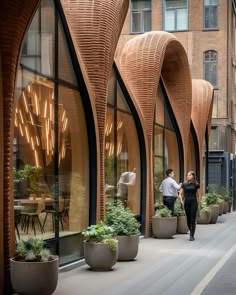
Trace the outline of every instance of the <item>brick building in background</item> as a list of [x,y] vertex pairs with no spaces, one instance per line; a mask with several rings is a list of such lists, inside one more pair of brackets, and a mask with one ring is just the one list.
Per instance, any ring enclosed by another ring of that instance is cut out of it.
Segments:
[[173,33],[183,45],[187,53],[188,58],[193,79],[204,79],[209,81],[214,87],[214,99],[213,116],[210,140],[210,150],[221,150],[235,155],[235,137],[236,107],[235,94],[236,81],[235,70],[236,64],[235,41],[236,20],[235,19],[236,9],[235,0],[131,0],[130,7],[120,38],[120,42],[127,40],[138,34],[150,31],[163,30]]

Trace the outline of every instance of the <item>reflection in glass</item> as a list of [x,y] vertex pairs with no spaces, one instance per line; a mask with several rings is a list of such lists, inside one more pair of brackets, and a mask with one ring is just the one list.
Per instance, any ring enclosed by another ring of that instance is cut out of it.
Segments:
[[[107,108],[105,132],[105,177],[106,199],[107,203],[113,202],[115,200],[120,200],[125,207],[129,207],[134,214],[140,214],[140,157],[138,137],[135,123],[133,117],[125,99],[118,83],[117,84],[109,83],[109,88],[108,95],[111,97],[113,93],[112,86],[113,86],[116,92],[113,100],[109,99],[109,107]],[[114,101],[114,107],[110,105]]]

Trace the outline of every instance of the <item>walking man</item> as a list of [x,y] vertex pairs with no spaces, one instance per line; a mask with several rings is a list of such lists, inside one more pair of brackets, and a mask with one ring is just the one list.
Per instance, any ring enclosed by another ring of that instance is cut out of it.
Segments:
[[163,203],[172,213],[172,217],[174,214],[174,204],[177,198],[177,194],[180,189],[181,189],[182,183],[178,184],[177,183],[174,179],[174,173],[173,169],[167,169],[166,172],[166,177],[162,182],[159,188],[160,192],[162,192],[163,198]]

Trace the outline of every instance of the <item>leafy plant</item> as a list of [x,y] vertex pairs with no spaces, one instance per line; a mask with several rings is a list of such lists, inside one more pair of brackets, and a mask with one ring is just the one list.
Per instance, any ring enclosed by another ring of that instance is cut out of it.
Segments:
[[179,199],[177,199],[174,206],[174,216],[184,216],[186,215],[185,211],[182,207],[181,202],[180,203]]
[[[101,221],[101,222],[95,225],[93,225],[89,226],[86,230],[82,232],[82,234],[87,242],[102,243],[107,244],[107,245],[113,252],[118,246],[117,241],[113,238],[115,234],[114,228],[105,224]],[[110,241],[113,240],[114,240],[114,242]],[[116,246],[115,248],[115,244],[116,242]]]
[[164,208],[158,209],[156,210],[155,215],[158,217],[171,217],[171,210],[170,210],[165,206],[163,204]]
[[23,169],[16,171],[15,170],[14,176],[15,174],[15,178],[18,182],[25,181],[26,181],[28,189],[29,192],[39,194],[39,182],[38,182],[42,169],[43,168],[29,165],[25,165]]
[[45,245],[43,240],[35,237],[29,237],[28,240],[22,240],[22,239],[17,243],[16,250],[16,255],[14,259],[17,261],[34,262],[43,262],[53,260],[53,257],[48,249],[45,248]]
[[112,226],[115,232],[115,235],[123,235],[127,236],[132,235],[136,235],[140,234],[139,227],[140,229],[140,224],[135,218],[133,214],[129,208],[124,208],[124,207],[121,202],[117,202],[116,204],[108,206],[107,212],[106,215],[105,222],[108,226]]
[[160,202],[161,202],[162,196],[161,192],[159,190],[160,185],[164,177],[163,172],[162,170],[158,170],[156,166],[154,169],[153,181],[154,183],[154,189],[155,201]]
[[200,204],[200,210],[206,211],[205,212],[209,215],[211,212],[210,206],[209,208],[205,200],[203,198]]
[[224,199],[225,202],[229,202],[230,204],[232,202],[232,198],[229,191],[227,191],[225,187],[220,187],[219,189],[219,193],[222,199]]
[[203,200],[206,204],[208,206],[212,204],[218,204],[218,194],[214,192],[208,192],[210,193],[206,193],[204,194],[202,200],[203,198]]

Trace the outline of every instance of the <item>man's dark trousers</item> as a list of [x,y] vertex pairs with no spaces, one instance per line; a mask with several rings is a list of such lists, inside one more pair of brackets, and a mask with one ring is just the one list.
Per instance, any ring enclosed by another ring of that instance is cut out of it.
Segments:
[[168,196],[163,196],[163,203],[170,211],[171,209],[172,216],[174,216],[174,204],[177,198],[178,197]]

